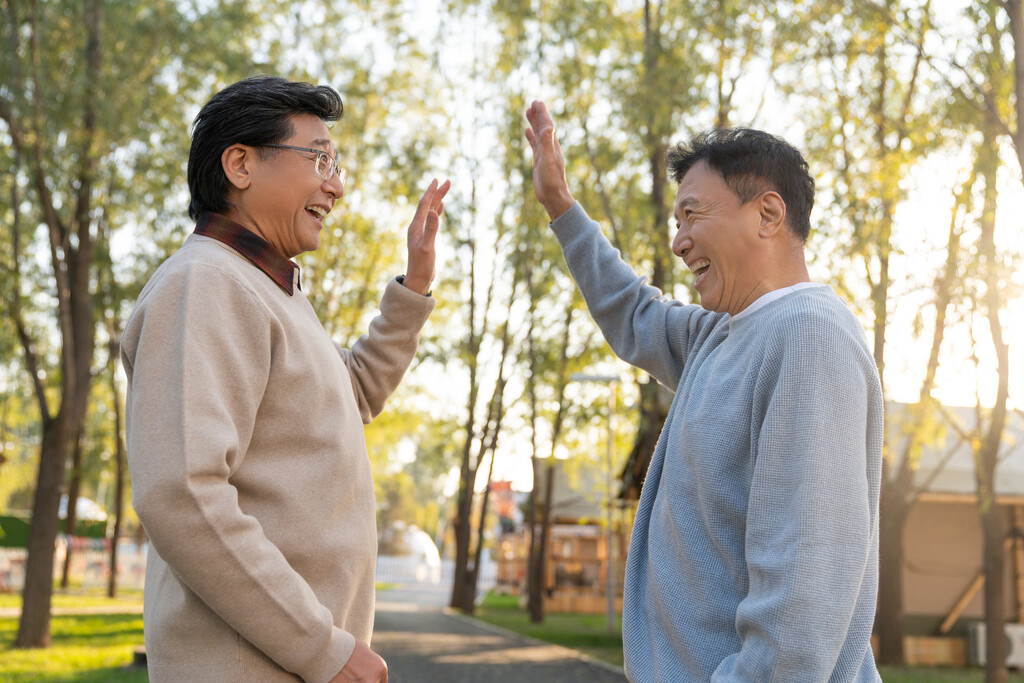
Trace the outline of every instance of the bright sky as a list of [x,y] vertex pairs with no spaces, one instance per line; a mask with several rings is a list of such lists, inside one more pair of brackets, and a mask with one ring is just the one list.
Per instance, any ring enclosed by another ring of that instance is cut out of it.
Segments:
[[[905,253],[893,261],[894,294],[903,295],[891,312],[893,323],[887,338],[887,376],[889,399],[909,402],[917,399],[930,346],[934,311],[934,292],[929,288],[922,289],[922,280],[930,281],[939,273],[943,263],[953,201],[952,187],[964,179],[966,163],[963,159],[949,158],[944,162],[921,165],[909,180],[910,196],[896,211],[897,246]],[[969,325],[961,322],[948,329],[934,395],[943,403],[962,406],[975,405],[975,386],[984,405],[991,406],[995,399],[997,378],[988,321],[982,312],[972,322],[976,343],[972,346]],[[1016,159],[1007,153],[1000,180],[995,239],[998,251],[1009,264],[1011,254],[1020,254],[1024,248],[1024,231],[1020,218],[1024,213],[1024,194]],[[1024,409],[1024,364],[1018,362],[1024,342],[1024,273],[1016,269],[1008,273],[1010,285],[1003,290],[1003,297],[1011,296],[1002,317],[1004,340],[1010,344],[1010,406]],[[926,325],[918,340],[913,335],[913,318],[921,310]],[[974,243],[970,225],[964,239]],[[971,358],[975,352],[979,360],[977,368]]]

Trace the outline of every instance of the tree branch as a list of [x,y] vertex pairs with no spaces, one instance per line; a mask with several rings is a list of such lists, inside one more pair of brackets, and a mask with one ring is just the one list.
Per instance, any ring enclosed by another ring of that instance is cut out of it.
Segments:
[[[21,308],[21,299],[20,286],[21,282],[20,223],[20,203],[15,173],[12,173],[11,199],[12,213],[12,269],[14,286],[8,302],[9,313],[14,322],[20,344],[25,355],[26,369],[31,379],[42,422],[46,424],[52,419],[45,393],[45,385],[40,374],[38,357],[34,350],[35,346],[27,328]],[[21,163],[19,151],[16,147],[14,158],[14,170],[18,169]]]
[[621,252],[624,253],[618,222],[611,207],[611,201],[603,181],[603,173],[598,163],[590,144],[590,139],[587,119],[584,115],[581,122],[581,126],[584,134],[584,147],[591,165],[595,173],[595,184],[605,213],[605,217],[611,227],[614,246]]
[[1024,170],[1024,5],[1019,0],[1012,2],[1004,0],[1000,3],[1008,15],[1010,33],[1013,40],[1014,52],[1014,90],[1016,98],[1015,111],[1015,121],[1016,129],[1011,135],[1020,167]]

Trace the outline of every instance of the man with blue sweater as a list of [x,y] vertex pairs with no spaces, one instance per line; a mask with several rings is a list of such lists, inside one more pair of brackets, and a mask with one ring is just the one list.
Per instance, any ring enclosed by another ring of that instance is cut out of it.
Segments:
[[752,129],[715,130],[672,148],[667,156],[669,176],[678,184],[672,250],[694,274],[700,306],[669,300],[630,269],[570,193],[553,121],[542,102],[529,107],[527,137],[534,151],[534,193],[546,210],[568,266],[592,314],[615,353],[676,392],[642,489],[627,560],[623,615],[626,676],[633,682],[879,682],[870,643],[877,588],[878,512],[884,403],[877,371],[857,320],[830,287],[810,282],[804,255],[815,186],[801,153],[781,139]]

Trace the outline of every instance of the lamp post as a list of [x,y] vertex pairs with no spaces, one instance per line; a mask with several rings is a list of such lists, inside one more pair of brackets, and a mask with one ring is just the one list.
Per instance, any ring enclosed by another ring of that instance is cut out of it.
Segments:
[[592,375],[580,373],[575,373],[570,376],[570,380],[576,382],[593,382],[607,384],[609,389],[608,396],[607,419],[606,460],[606,475],[608,491],[608,498],[606,511],[607,531],[606,604],[606,622],[608,634],[618,632],[616,621],[616,593],[614,583],[613,516],[613,478],[612,455],[613,444],[612,417],[614,410],[614,389],[611,385],[619,381],[619,377],[615,375]]

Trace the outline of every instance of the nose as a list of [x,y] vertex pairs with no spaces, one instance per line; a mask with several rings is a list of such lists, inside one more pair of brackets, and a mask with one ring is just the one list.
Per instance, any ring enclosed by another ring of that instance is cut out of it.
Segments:
[[332,197],[332,199],[336,200],[344,196],[347,177],[347,172],[343,169],[337,169],[328,180],[324,181],[323,186],[326,194]]
[[671,245],[673,253],[680,258],[684,257],[688,251],[692,248],[692,241],[689,235],[689,231],[685,221],[680,223]]

